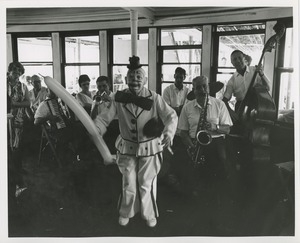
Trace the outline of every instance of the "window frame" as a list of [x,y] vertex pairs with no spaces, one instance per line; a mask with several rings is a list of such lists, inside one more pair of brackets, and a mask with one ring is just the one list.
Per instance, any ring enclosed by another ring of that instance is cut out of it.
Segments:
[[74,31],[70,32],[60,32],[61,52],[61,61],[60,66],[61,64],[61,82],[62,86],[66,87],[66,76],[65,69],[66,67],[77,66],[77,67],[82,66],[98,66],[99,70],[99,74],[101,75],[100,70],[100,61],[101,59],[100,54],[98,62],[87,62],[67,63],[66,60],[66,38],[71,37],[90,36],[97,36],[99,40],[99,49],[98,51],[100,52],[100,40],[99,31],[80,31],[72,32]]
[[37,33],[15,33],[11,34],[12,38],[12,52],[13,60],[20,62],[21,62],[25,69],[26,71],[26,66],[51,66],[52,68],[52,74],[53,76],[54,69],[54,65],[53,54],[52,57],[52,62],[48,61],[35,61],[37,62],[32,61],[28,62],[29,61],[20,61],[18,49],[18,39],[23,38],[42,38],[49,37],[52,43],[52,32],[39,32]]
[[[232,31],[227,31],[217,32],[217,28],[218,24],[214,26],[214,30],[213,51],[213,59],[211,82],[217,82],[217,75],[220,74],[224,74],[224,72],[219,72],[219,69],[232,69],[232,67],[225,67],[219,66],[218,59],[219,61],[219,49],[220,37],[223,36],[232,36],[252,34],[264,34],[265,36],[265,29],[244,30]],[[244,23],[225,23],[221,25],[226,25],[237,24],[235,25],[242,24],[247,24],[247,22],[242,22]],[[248,24],[253,24],[257,23],[258,24],[262,24],[266,25],[266,21],[261,21],[259,22],[250,23]],[[228,72],[228,74],[232,74],[235,72]],[[217,94],[210,94],[214,96]]]
[[[114,36],[117,35],[131,35],[130,31],[132,31],[128,28],[124,28],[126,29],[120,29],[108,30],[108,51],[109,49],[108,54],[108,77],[111,82],[111,90],[114,91],[113,86],[114,86],[113,79],[114,74],[113,72],[113,68],[119,66],[127,66],[129,63],[129,59],[127,63],[114,63]],[[138,28],[138,34],[147,34],[148,36],[148,51],[149,49],[149,28]],[[149,52],[148,55],[148,60],[147,64],[145,64],[141,63],[143,67],[147,67],[148,69],[147,77],[149,77]]]
[[[171,80],[161,81],[162,70],[162,66],[165,65],[174,65],[174,70],[180,65],[188,65],[190,64],[195,65],[199,65],[200,67],[200,75],[202,72],[202,57],[203,51],[202,53],[203,41],[203,26],[201,25],[197,26],[193,25],[189,26],[183,26],[185,27],[179,26],[173,26],[167,27],[157,28],[158,34],[158,41],[157,50],[158,54],[157,75],[156,91],[158,94],[162,94],[162,87],[163,83],[168,84],[173,84],[175,80]],[[162,31],[162,30],[167,29],[185,29],[188,28],[198,28],[200,29],[202,33],[202,37],[201,44],[187,45],[162,45],[161,41]],[[179,63],[171,62],[164,62],[164,58],[163,58],[165,49],[166,50],[188,50],[191,49],[200,49],[201,51],[201,61],[199,62],[183,62]],[[192,82],[184,82],[184,84],[192,85]]]
[[[281,74],[286,73],[293,73],[294,71],[294,67],[284,67],[284,57],[286,32],[285,30],[284,34],[279,41],[279,45],[277,45],[276,52],[276,56],[274,68],[274,86],[272,94],[276,107],[276,116],[278,119],[279,107],[279,103],[281,84]],[[286,28],[293,28],[293,32],[294,31],[293,22],[293,18],[290,18],[282,22],[284,23]],[[280,123],[284,123],[286,122],[282,122]]]

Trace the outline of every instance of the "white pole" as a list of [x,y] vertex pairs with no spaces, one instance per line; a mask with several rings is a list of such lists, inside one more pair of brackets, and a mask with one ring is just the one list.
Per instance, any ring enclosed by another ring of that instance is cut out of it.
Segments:
[[137,56],[137,30],[138,16],[138,12],[135,10],[130,10],[131,29],[131,48],[132,56]]

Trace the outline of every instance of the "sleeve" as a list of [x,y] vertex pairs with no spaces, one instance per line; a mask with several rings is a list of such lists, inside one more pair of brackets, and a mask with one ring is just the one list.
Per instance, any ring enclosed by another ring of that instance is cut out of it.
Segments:
[[173,140],[176,130],[178,121],[178,118],[175,111],[171,108],[161,96],[157,94],[156,102],[156,108],[158,112],[159,117],[161,118],[164,125],[164,127],[163,134],[168,133]]
[[113,95],[113,101],[112,99],[111,105],[109,109],[103,109],[100,114],[98,114],[96,118],[94,120],[95,125],[102,136],[104,135],[110,122],[114,119],[117,113],[116,103]]
[[34,116],[35,119],[40,118],[48,117],[50,114],[50,112],[45,102],[44,102],[40,103],[40,104],[37,109]]
[[171,105],[170,95],[170,91],[169,86],[164,89],[162,98],[163,98],[165,102],[169,105]]
[[184,105],[180,115],[178,125],[178,129],[183,130],[184,130],[188,131],[189,129],[188,119],[187,112],[187,105]]
[[91,108],[91,110],[93,110],[96,104],[96,100],[93,100]]
[[82,98],[83,98],[81,94],[79,93],[77,94],[76,95],[76,99],[81,106],[84,106],[84,102]]
[[30,101],[29,92],[27,86],[23,83],[22,82],[23,94],[24,92],[24,97],[23,101],[28,101],[29,103],[29,107],[30,105]]
[[232,76],[229,80],[226,86],[226,87],[223,97],[227,98],[229,100],[231,99],[233,92],[233,85],[234,75],[232,75]]
[[219,124],[222,125],[227,125],[231,126],[233,125],[230,115],[226,106],[224,102],[222,101],[220,101],[220,107]]

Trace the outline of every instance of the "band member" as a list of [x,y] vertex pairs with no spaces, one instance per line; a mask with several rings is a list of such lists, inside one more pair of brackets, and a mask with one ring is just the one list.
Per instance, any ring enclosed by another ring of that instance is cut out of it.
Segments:
[[110,106],[111,102],[111,98],[113,94],[110,89],[111,87],[108,77],[104,76],[101,76],[96,79],[97,89],[98,89],[93,98],[93,102],[92,106],[91,117],[93,120],[99,114],[100,114],[103,109],[108,109]]
[[255,82],[255,84],[260,84],[264,86],[269,90],[270,88],[270,82],[263,72],[261,65],[256,67],[252,66],[248,66],[245,58],[245,54],[240,50],[236,50],[231,53],[231,61],[232,65],[236,68],[236,72],[235,72],[227,83],[223,99],[227,107],[234,122],[238,119],[237,115],[233,112],[228,103],[233,95],[236,97],[235,111],[237,111],[240,105],[246,94],[251,81],[253,77],[255,72],[258,72]]
[[189,102],[183,107],[179,120],[178,126],[182,140],[186,146],[190,151],[194,150],[199,144],[196,138],[200,130],[205,132],[209,139],[211,139],[211,143],[207,143],[207,145],[200,145],[201,151],[197,159],[195,157],[193,163],[198,163],[198,159],[203,155],[207,161],[209,161],[208,165],[213,165],[219,167],[221,167],[226,176],[229,174],[229,167],[226,162],[225,143],[224,135],[229,133],[232,122],[228,111],[224,103],[220,100],[213,97],[209,96],[209,87],[208,78],[205,76],[198,76],[192,80],[194,95],[195,93],[195,99]]
[[[108,77],[104,76],[99,76],[96,82],[98,90],[93,98],[94,98],[92,106],[91,117],[92,119],[96,119],[97,115],[110,109],[113,93],[110,89],[111,87]],[[114,144],[119,134],[120,134],[118,121],[117,116],[116,116],[107,128],[107,132],[105,133],[103,137],[111,153],[115,155],[116,151]]]
[[[168,86],[164,89],[162,97],[166,102],[169,105],[175,110],[179,118],[181,111],[183,106],[187,100],[187,96],[190,91],[187,86],[183,84],[186,77],[186,70],[180,67],[175,68],[174,79],[175,79],[174,83]],[[177,160],[181,156],[177,156],[178,153],[181,153],[181,149],[183,146],[181,139],[179,135],[179,130],[177,130],[173,140],[173,144],[172,149],[175,155],[171,157],[169,153],[164,154],[165,162],[163,166],[160,174],[160,178],[163,178],[166,182],[171,188],[172,190],[179,191],[179,182],[177,176],[181,161]]]
[[49,94],[46,100],[41,103],[37,109],[34,118],[35,118],[34,123],[36,125],[40,125],[49,123],[50,126],[47,126],[50,132],[52,132],[57,139],[57,148],[58,156],[62,158],[62,162],[67,163],[67,155],[66,151],[70,150],[76,155],[82,156],[85,151],[82,151],[83,147],[79,144],[87,138],[85,132],[85,130],[79,121],[77,122],[70,120],[69,112],[67,114],[68,108],[64,107],[57,97],[53,91],[49,90]]
[[[99,130],[100,134],[104,134],[108,125],[114,118],[117,114],[119,121],[120,135],[115,143],[117,151],[117,162],[119,169],[123,176],[122,181],[123,188],[119,208],[119,224],[125,226],[129,223],[129,219],[140,211],[142,217],[146,222],[149,227],[155,227],[157,222],[158,212],[156,202],[156,185],[157,175],[161,167],[162,159],[162,152],[164,148],[170,146],[176,130],[178,119],[174,110],[163,100],[161,96],[143,86],[146,82],[145,72],[139,63],[139,57],[134,56],[129,59],[131,65],[128,65],[127,80],[129,88],[122,91],[118,91],[113,97],[112,103],[109,110],[98,115],[94,121]],[[164,125],[162,136],[149,138],[145,136],[143,129],[147,122],[153,118],[161,118]]]
[[182,108],[185,103],[188,94],[190,90],[185,86],[187,85],[183,85],[183,83],[186,77],[186,70],[180,67],[175,68],[174,80],[175,78],[174,84],[172,84],[165,88],[163,92],[163,98],[166,102],[169,105],[175,110],[178,116],[179,116]]
[[38,75],[34,75],[31,77],[31,81],[33,85],[33,89],[29,91],[29,95],[31,103],[31,109],[35,112],[40,103],[45,100],[48,95],[48,90],[46,87],[42,87],[41,84],[41,79]]

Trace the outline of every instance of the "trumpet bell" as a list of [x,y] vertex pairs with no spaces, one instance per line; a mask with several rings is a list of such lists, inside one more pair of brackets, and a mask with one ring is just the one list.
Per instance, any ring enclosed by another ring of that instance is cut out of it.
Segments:
[[197,141],[202,145],[207,145],[211,143],[212,142],[212,138],[210,134],[206,131],[205,130],[201,130],[197,133],[196,137]]

